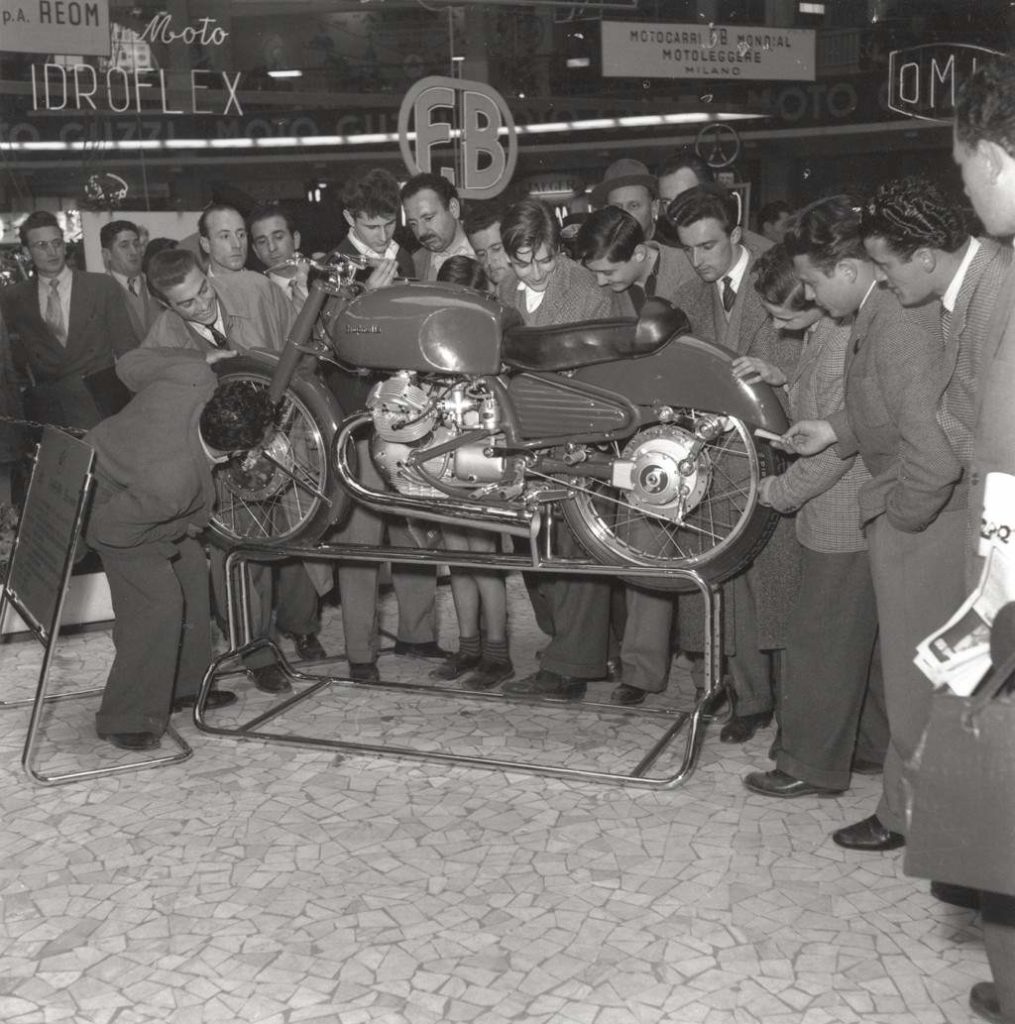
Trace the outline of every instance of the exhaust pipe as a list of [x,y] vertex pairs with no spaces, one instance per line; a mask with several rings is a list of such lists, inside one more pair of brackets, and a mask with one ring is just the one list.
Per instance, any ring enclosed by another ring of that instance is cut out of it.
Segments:
[[531,510],[476,506],[450,497],[442,497],[436,507],[434,498],[415,497],[393,492],[380,492],[364,487],[353,474],[347,455],[354,433],[373,421],[369,411],[346,418],[333,443],[333,462],[341,482],[355,500],[377,512],[402,515],[438,523],[483,529],[493,528],[517,536],[529,538],[535,513]]

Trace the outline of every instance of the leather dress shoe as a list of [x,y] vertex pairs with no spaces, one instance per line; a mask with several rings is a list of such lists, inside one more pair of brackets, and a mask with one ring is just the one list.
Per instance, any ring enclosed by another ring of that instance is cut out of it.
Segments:
[[768,726],[772,720],[772,712],[766,712],[751,715],[739,716],[734,716],[722,729],[719,736],[721,742],[732,744],[737,744],[749,741],[759,729]]
[[[236,702],[237,696],[233,691],[213,689],[209,693],[205,705],[206,709],[215,709],[228,706]],[[197,699],[197,694],[189,694],[173,699],[170,710],[174,713],[195,707]]]
[[938,900],[950,905],[979,912],[981,906],[981,890],[943,882],[932,881],[930,885],[930,893]]
[[842,828],[832,833],[832,839],[838,845],[845,848],[869,851],[889,851],[905,845],[905,836],[886,828],[875,814],[853,825]]
[[380,682],[380,676],[375,662],[358,663],[349,661],[349,679],[356,682]]
[[1000,1003],[994,982],[979,982],[972,987],[969,1000],[970,1008],[976,1016],[993,1024],[1005,1024],[1005,1018],[1001,1010]]
[[134,732],[132,733],[123,733],[99,734],[100,739],[104,739],[117,748],[133,751],[142,751],[160,748],[160,737],[152,732]]
[[444,660],[452,657],[452,652],[441,648],[436,641],[422,642],[412,642],[396,640],[393,651],[397,655],[428,659],[437,659]]
[[743,782],[748,790],[761,795],[783,798],[791,798],[810,795],[827,796],[839,795],[843,790],[815,785],[794,777],[778,769],[774,769],[764,772],[753,772],[744,777]]
[[617,705],[624,706],[634,706],[643,703],[647,696],[647,692],[640,688],[625,683],[621,683],[612,692],[610,696],[610,702]]
[[310,661],[324,660],[329,656],[321,644],[316,633],[308,633],[306,634],[289,634],[294,643],[296,653],[300,659]]
[[278,694],[290,692],[292,688],[291,684],[279,666],[275,665],[268,665],[246,670],[253,681],[256,688],[261,691],[272,694]]
[[549,670],[541,669],[535,673],[518,681],[506,683],[502,689],[503,693],[513,696],[551,697],[569,701],[581,700],[586,695],[587,685],[585,680],[560,675]]

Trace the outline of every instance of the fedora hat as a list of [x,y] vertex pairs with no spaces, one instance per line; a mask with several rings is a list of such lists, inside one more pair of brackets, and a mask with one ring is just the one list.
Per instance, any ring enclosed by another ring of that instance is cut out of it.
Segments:
[[603,181],[593,189],[590,198],[592,204],[597,207],[606,205],[609,193],[615,189],[627,186],[642,186],[647,188],[653,197],[657,196],[658,186],[656,177],[650,173],[646,165],[636,159],[622,158],[613,163],[606,169]]

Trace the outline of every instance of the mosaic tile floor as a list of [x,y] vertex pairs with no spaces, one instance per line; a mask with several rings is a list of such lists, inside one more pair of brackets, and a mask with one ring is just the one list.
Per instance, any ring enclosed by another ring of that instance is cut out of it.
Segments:
[[[880,780],[862,776],[842,798],[771,801],[747,793],[739,781],[744,771],[765,766],[770,729],[742,748],[721,746],[711,726],[696,775],[680,790],[654,791],[232,740],[200,733],[185,714],[174,720],[195,752],[187,763],[51,788],[31,785],[19,765],[28,712],[9,708],[0,742],[3,826],[0,836],[0,1019],[6,1024],[246,1023],[443,1024],[450,1022],[549,1024],[957,1024],[969,1021],[968,990],[988,974],[975,916],[933,901],[924,883],[903,876],[900,854],[863,855],[836,848],[827,833],[869,814]],[[285,726],[443,749],[530,754],[582,766],[629,767],[665,719],[362,690],[335,685],[283,717]],[[93,737],[93,698],[50,704],[39,762],[45,771],[113,763],[120,757]],[[100,630],[64,640],[54,663],[55,689],[102,684],[112,655],[109,633]],[[0,647],[2,699],[29,695],[42,652],[30,641]],[[520,586],[512,583],[513,655],[519,674],[532,670],[540,641]],[[423,681],[419,663],[385,654],[380,663],[385,678]],[[270,702],[236,677],[240,713],[246,717]],[[329,651],[342,652],[339,614],[328,608],[322,638]],[[663,703],[686,706],[691,683],[679,673]],[[441,587],[443,640],[454,644],[450,595]],[[589,697],[605,700],[610,684],[595,684]]]

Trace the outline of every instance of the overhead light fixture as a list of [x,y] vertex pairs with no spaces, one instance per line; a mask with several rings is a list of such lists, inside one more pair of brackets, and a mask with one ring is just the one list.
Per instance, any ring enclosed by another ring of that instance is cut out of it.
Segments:
[[283,69],[279,70],[270,70],[267,72],[269,77],[276,79],[290,79],[301,78],[303,74],[302,70],[296,69]]
[[823,16],[826,12],[825,4],[820,2],[799,2],[799,13],[804,14],[819,15]]
[[569,68],[586,68],[591,66],[591,60],[587,57],[568,58],[565,65]]
[[[151,151],[185,149],[268,149],[291,148],[302,149],[343,147],[399,143],[398,132],[378,132],[348,135],[273,136],[212,139],[184,138],[136,140],[111,140],[101,143],[105,151]],[[767,115],[729,112],[701,112],[666,113],[548,122],[515,126],[518,137],[626,128],[658,127],[759,119]],[[85,152],[94,148],[95,140],[12,141],[0,144],[0,151],[21,152]],[[461,137],[461,129],[452,129],[450,133],[453,138]],[[505,137],[509,130],[502,125],[497,133]],[[409,132],[406,137],[411,141],[416,138],[416,132]]]
[[452,62],[463,62],[465,59],[465,57],[460,55],[455,55],[451,57]]

